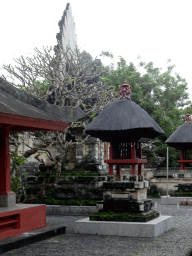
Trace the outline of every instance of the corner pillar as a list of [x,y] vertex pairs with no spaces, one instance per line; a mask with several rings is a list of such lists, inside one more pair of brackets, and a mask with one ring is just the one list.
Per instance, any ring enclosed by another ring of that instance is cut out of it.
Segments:
[[10,161],[9,142],[9,138],[10,130],[11,126],[8,126],[4,125],[0,127],[0,207],[10,207],[15,205],[16,203],[16,196],[14,192],[10,190],[10,179],[11,181],[10,172]]
[[[141,141],[139,144],[139,152],[138,156],[141,160],[142,158],[142,154]],[[139,164],[138,167],[138,175],[142,175],[142,164]]]

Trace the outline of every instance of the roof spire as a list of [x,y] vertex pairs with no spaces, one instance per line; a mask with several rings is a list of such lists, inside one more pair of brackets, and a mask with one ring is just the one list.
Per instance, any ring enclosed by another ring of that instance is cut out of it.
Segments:
[[191,114],[186,114],[185,117],[185,123],[191,124]]
[[131,100],[131,93],[132,87],[128,84],[126,78],[123,85],[119,85],[120,93],[120,99],[126,99]]

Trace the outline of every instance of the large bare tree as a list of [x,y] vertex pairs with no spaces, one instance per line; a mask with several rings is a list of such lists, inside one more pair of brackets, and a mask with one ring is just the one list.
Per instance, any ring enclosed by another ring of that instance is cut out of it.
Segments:
[[[109,103],[115,100],[117,96],[114,90],[109,86],[101,82],[99,78],[103,71],[103,68],[100,60],[98,59],[93,60],[89,53],[83,52],[77,49],[74,53],[69,46],[66,51],[59,47],[55,48],[45,47],[41,50],[34,48],[35,52],[33,56],[27,57],[22,57],[15,59],[14,65],[4,65],[3,68],[7,71],[7,75],[2,77],[7,80],[7,81],[44,101],[62,106],[79,107],[84,111],[86,118],[77,122],[71,123],[72,127],[86,127],[87,123],[102,109]],[[73,142],[67,139],[67,134],[71,132],[68,127],[64,132],[44,132],[38,133],[38,140],[34,140],[33,145],[27,150],[22,154],[26,158],[34,154],[36,159],[40,162],[46,164],[41,157],[42,152],[46,153],[50,163],[47,166],[47,174],[48,179],[45,181],[42,194],[45,193],[45,188],[49,183],[49,175],[53,168],[57,170],[54,185],[56,185],[60,176],[62,163],[66,158],[67,149],[75,144],[83,144],[87,139],[86,135],[78,141]],[[58,155],[54,156],[51,152],[51,147],[59,148]],[[17,143],[16,137],[12,137],[12,141]],[[32,138],[36,138],[37,134],[31,134]]]

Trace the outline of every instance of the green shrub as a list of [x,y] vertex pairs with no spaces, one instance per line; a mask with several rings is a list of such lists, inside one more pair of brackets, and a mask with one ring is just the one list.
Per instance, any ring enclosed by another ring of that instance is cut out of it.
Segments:
[[103,212],[95,213],[90,216],[90,221],[110,221],[127,222],[145,222],[153,219],[159,217],[159,213],[155,211],[151,213],[146,215],[136,214],[132,214],[125,212],[121,213],[109,212]]
[[159,193],[153,193],[155,194],[151,194],[147,195],[147,198],[160,198],[161,197]]
[[176,191],[170,194],[171,196],[182,197],[192,197],[192,192],[186,192],[180,191]]
[[11,190],[15,192],[16,194],[17,192],[18,187],[20,187],[23,185],[19,182],[19,180],[20,177],[18,176],[14,176],[16,177],[11,177],[11,181],[10,186],[11,184]]
[[94,200],[81,197],[74,199],[68,199],[62,200],[64,199],[58,199],[54,198],[51,196],[47,196],[47,197],[40,199],[37,197],[31,197],[24,200],[23,203],[30,204],[30,203],[35,204],[39,204],[56,205],[64,205],[85,206],[93,206],[97,204],[97,201]]

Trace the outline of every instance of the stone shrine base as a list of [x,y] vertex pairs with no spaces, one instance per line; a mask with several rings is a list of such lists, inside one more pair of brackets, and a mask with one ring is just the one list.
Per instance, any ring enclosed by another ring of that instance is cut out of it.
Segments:
[[9,207],[0,207],[0,240],[6,238],[13,236],[15,236],[22,233],[37,229],[46,227],[46,205],[33,204],[16,204],[15,206]]
[[170,216],[161,216],[159,217],[147,222],[121,222],[99,221],[91,221],[87,218],[80,220],[76,221],[75,226],[75,233],[82,234],[104,235],[118,236],[139,237],[151,237],[151,238],[159,236],[173,227],[173,223],[174,217]]

